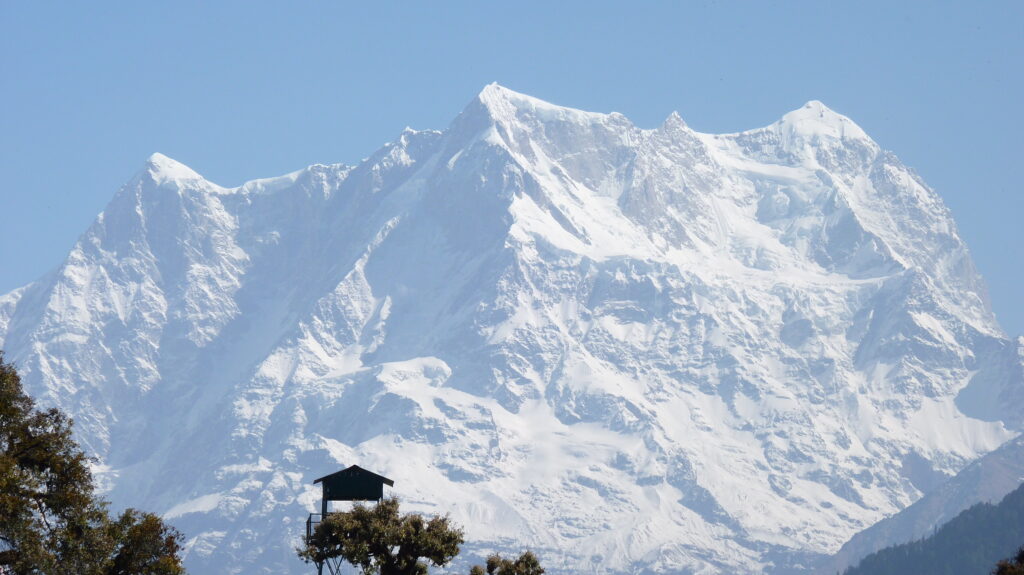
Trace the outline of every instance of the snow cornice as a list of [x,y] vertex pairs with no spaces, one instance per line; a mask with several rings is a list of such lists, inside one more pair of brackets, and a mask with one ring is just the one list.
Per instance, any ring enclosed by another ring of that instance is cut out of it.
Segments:
[[184,164],[173,159],[161,153],[154,153],[147,159],[144,171],[158,184],[163,184],[173,182],[182,182],[205,181],[205,178]]

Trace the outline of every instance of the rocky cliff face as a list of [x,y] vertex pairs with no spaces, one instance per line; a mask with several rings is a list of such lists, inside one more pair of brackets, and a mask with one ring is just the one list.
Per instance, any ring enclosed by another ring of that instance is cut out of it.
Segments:
[[966,465],[1019,434],[1024,404],[1019,348],[1002,334],[987,304],[983,285],[942,201],[913,173],[848,119],[813,101],[766,128],[726,136],[696,133],[674,114],[659,129],[640,130],[619,114],[595,114],[555,106],[492,84],[444,132],[407,132],[356,167],[318,165],[284,176],[225,189],[158,154],[116,196],[55,272],[0,299],[0,341],[34,395],[73,414],[82,443],[99,456],[97,475],[115,503],[159,510],[189,535],[188,566],[197,573],[306,573],[292,551],[319,496],[311,480],[353,462],[391,477],[407,508],[450,513],[467,530],[467,554],[534,548],[550,571],[748,573],[796,571],[816,556],[836,551],[851,535],[904,508]]

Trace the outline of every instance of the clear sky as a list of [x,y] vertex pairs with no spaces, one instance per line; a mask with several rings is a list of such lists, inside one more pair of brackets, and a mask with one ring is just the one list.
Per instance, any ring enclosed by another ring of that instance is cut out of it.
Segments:
[[1024,334],[1024,224],[1024,198],[1019,172],[1024,148],[1024,2],[549,2],[210,2],[0,2],[0,202],[4,216],[0,232],[0,294],[31,281],[60,263],[77,238],[153,151],[171,155],[222,186],[289,172],[313,163],[356,163],[406,127],[442,129],[484,85],[493,81],[555,103],[595,111],[620,111],[642,127],[656,127],[674,109],[697,131],[728,132],[763,126],[814,98],[853,119],[884,147],[895,152],[943,196],[988,283],[996,313],[1010,335]]

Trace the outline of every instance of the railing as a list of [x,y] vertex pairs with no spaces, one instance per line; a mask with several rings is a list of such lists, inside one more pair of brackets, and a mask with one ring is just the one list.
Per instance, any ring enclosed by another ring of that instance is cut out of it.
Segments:
[[[325,572],[322,567],[326,566],[328,575],[343,575],[346,570],[345,565],[345,561],[339,557],[329,557],[320,562],[316,562],[318,575],[323,575]],[[323,515],[320,513],[310,513],[306,522],[306,542],[308,543],[318,527],[323,521]],[[355,569],[350,571],[350,573],[356,573]],[[5,575],[1,569],[0,575]]]
[[322,515],[319,513],[310,513],[306,523],[306,536],[307,540],[311,538],[317,527],[322,521]]

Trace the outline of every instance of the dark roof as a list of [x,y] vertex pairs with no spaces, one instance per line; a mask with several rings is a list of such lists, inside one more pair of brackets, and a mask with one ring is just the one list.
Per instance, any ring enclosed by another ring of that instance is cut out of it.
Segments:
[[371,479],[375,479],[382,483],[392,487],[394,486],[394,481],[390,479],[364,469],[356,465],[350,467],[322,477],[315,480],[314,484],[333,478],[336,476],[343,475],[347,477],[359,476],[363,478]]

